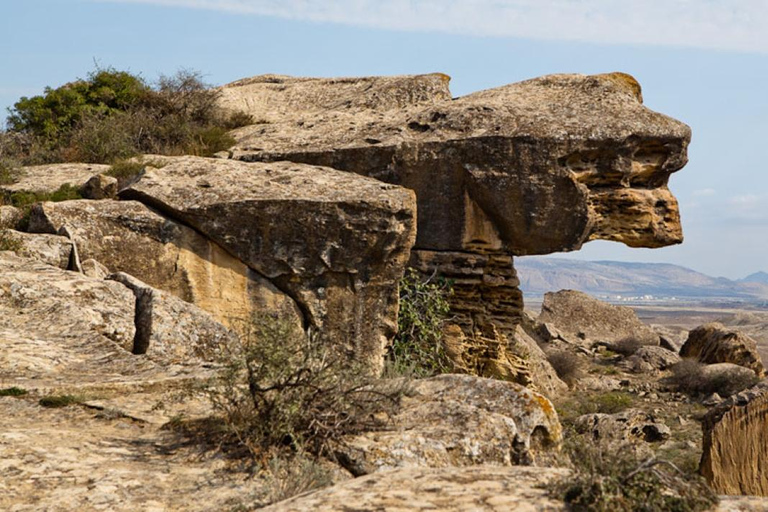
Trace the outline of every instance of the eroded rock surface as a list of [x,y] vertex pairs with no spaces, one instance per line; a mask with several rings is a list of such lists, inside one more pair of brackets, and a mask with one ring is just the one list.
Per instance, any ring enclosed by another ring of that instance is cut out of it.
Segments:
[[607,414],[597,413],[584,415],[576,419],[575,427],[579,433],[590,435],[595,441],[602,440],[627,440],[642,441],[652,443],[664,441],[670,438],[671,434],[669,427],[652,415],[637,409],[628,409],[619,413],[613,414]]
[[413,382],[413,396],[405,397],[401,409],[393,419],[391,427],[384,431],[366,433],[350,439],[343,453],[346,467],[356,474],[364,474],[399,467],[430,467],[471,466],[481,464],[512,465],[548,464],[559,451],[562,438],[561,426],[554,408],[547,398],[524,387],[511,383],[465,375],[443,375]]
[[716,491],[725,494],[738,494],[768,496],[768,472],[764,471],[768,464],[768,444],[765,439],[765,434],[768,427],[768,383],[762,382],[756,386],[731,397],[712,409],[704,418],[703,425],[704,438],[701,471]]
[[9,230],[0,231],[4,245],[13,252],[20,256],[34,259],[65,270],[72,268],[74,255],[74,243],[66,237],[49,234],[35,234]]
[[398,302],[397,283],[403,274],[415,236],[415,198],[411,191],[349,173],[290,163],[251,164],[224,160],[185,157],[158,169],[150,169],[136,182],[121,192],[121,197],[139,200],[201,232],[295,300],[305,317],[306,324],[315,328],[334,343],[359,356],[377,370],[381,368],[385,348],[395,333]]
[[758,377],[764,377],[766,372],[757,349],[757,344],[752,338],[737,330],[727,328],[719,323],[710,323],[696,328],[690,332],[687,340],[680,350],[681,357],[694,358],[705,364],[730,363],[752,369]]

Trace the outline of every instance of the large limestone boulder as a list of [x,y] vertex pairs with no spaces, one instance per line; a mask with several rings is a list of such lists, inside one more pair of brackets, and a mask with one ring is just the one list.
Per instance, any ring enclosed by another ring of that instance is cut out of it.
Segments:
[[299,117],[292,109],[297,88],[260,85],[252,101],[284,106],[289,113],[233,132],[239,144],[232,151],[233,158],[250,161],[288,160],[328,166],[367,175],[416,190],[419,204],[418,249],[478,252],[501,249],[514,254],[538,254],[577,249],[586,241],[594,239],[616,240],[637,247],[656,247],[682,242],[677,202],[666,186],[670,174],[684,166],[691,131],[686,125],[643,107],[639,84],[628,75],[616,73],[607,75],[553,75],[483,91],[450,101],[435,101],[434,94],[429,104],[394,109],[378,108],[377,102],[364,102],[364,107],[341,108],[350,79],[336,81],[299,79],[304,96]]
[[45,202],[34,206],[31,212],[29,226],[30,232],[55,233],[66,227],[77,247],[81,261],[93,260],[102,264],[111,272],[124,272],[136,277],[151,286],[168,292],[209,312],[220,322],[230,324],[249,318],[252,313],[266,309],[291,313],[300,322],[300,315],[293,301],[268,281],[221,247],[190,227],[165,217],[140,202],[105,200],[99,201],[78,200],[55,203]]
[[757,344],[753,339],[738,330],[728,328],[717,322],[700,326],[690,332],[688,338],[680,351],[681,357],[694,358],[705,364],[730,363],[752,369],[758,377],[764,377],[766,372],[757,349]]
[[156,209],[169,218],[194,228],[244,263],[250,270],[267,279],[296,302],[304,316],[305,322],[334,343],[356,354],[378,371],[383,363],[384,350],[395,333],[398,302],[398,283],[403,274],[415,236],[415,198],[412,191],[353,174],[293,163],[251,164],[227,160],[186,157],[177,160],[160,169],[148,169],[140,179],[119,193],[122,198],[138,200]]
[[567,339],[588,347],[597,342],[610,345],[627,340],[634,340],[640,345],[659,345],[659,335],[640,321],[634,311],[628,307],[611,305],[598,300],[582,292],[571,290],[564,290],[545,294],[538,320],[539,323],[552,326],[562,333],[567,333]]
[[427,275],[438,274],[454,279],[456,292],[451,299],[452,314],[468,339],[484,338],[499,343],[492,329],[509,338],[522,317],[522,297],[511,257],[574,250],[595,239],[616,240],[634,247],[658,247],[682,242],[678,203],[667,187],[669,175],[686,165],[690,130],[686,125],[643,107],[639,84],[629,75],[614,73],[605,75],[551,75],[450,100],[445,76],[344,79],[301,79],[270,76],[244,80],[222,88],[223,105],[251,113],[259,123],[232,131],[238,143],[229,153],[231,159],[255,162],[289,161],[320,165],[369,176],[415,190],[418,203],[418,233],[410,264]]
[[403,399],[402,407],[386,430],[362,434],[348,439],[342,453],[345,466],[357,475],[399,467],[430,467],[471,466],[481,464],[510,465],[548,465],[560,449],[562,430],[555,410],[547,398],[524,387],[511,383],[465,375],[443,375],[414,382],[411,395]]
[[768,383],[762,382],[755,387],[733,396],[712,409],[703,419],[703,451],[700,470],[717,492],[724,494],[738,494],[768,496],[768,472],[764,471],[768,464],[768,443],[766,443],[765,434],[768,427]]
[[298,496],[262,509],[266,512],[340,511],[344,510],[367,511],[421,511],[430,510],[450,512],[513,512],[566,511],[564,503],[550,497],[545,487],[548,482],[568,476],[568,469],[521,467],[477,466],[466,468],[406,468],[383,472],[348,481],[329,488]]

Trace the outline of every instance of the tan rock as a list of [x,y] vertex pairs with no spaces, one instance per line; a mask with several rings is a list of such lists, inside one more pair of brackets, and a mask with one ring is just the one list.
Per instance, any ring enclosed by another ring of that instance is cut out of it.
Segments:
[[757,344],[752,338],[737,330],[727,328],[719,323],[709,323],[690,331],[688,338],[680,351],[681,357],[695,358],[700,362],[707,364],[720,363],[731,363],[752,369],[758,377],[764,377],[766,372],[757,349]]
[[544,396],[513,383],[464,375],[442,375],[414,382],[412,395],[403,399],[402,407],[386,430],[362,434],[349,439],[343,453],[346,467],[357,475],[398,467],[425,467],[471,466],[481,464],[512,465],[548,465],[559,451],[562,438],[561,426],[553,406]]
[[268,279],[297,302],[309,325],[336,344],[359,356],[378,372],[382,368],[384,349],[395,334],[398,303],[397,283],[403,274],[415,235],[415,198],[411,191],[349,173],[291,163],[251,164],[226,160],[185,157],[158,169],[148,169],[140,179],[122,191],[121,197],[139,200],[192,227],[244,262],[249,268]]
[[311,510],[353,510],[366,511],[383,510],[395,512],[432,510],[450,512],[468,511],[487,512],[537,512],[566,510],[563,503],[549,497],[542,484],[569,474],[567,470],[561,469],[522,467],[477,466],[468,468],[408,468],[378,473],[339,484],[332,487],[290,499],[262,509],[266,512],[303,512]]
[[109,275],[109,279],[120,283],[132,291],[136,299],[134,322],[136,330],[131,349],[132,354],[145,354],[153,360],[169,364],[180,364],[197,363],[201,360],[210,361],[219,361],[234,341],[234,334],[202,310],[166,292],[150,287],[136,278],[121,272]]
[[81,269],[83,274],[89,277],[100,279],[104,279],[111,273],[109,269],[102,264],[96,260],[92,259],[87,259],[81,263]]
[[19,256],[34,259],[65,270],[71,269],[74,247],[73,242],[66,237],[48,234],[35,234],[16,231],[8,229],[0,231],[0,238],[6,247]]
[[628,339],[636,340],[643,345],[659,345],[659,336],[651,329],[640,321],[632,309],[622,306],[616,306],[602,302],[584,293],[571,290],[563,290],[558,292],[545,294],[538,321],[543,324],[550,323],[557,329],[585,347],[589,347],[596,342],[611,344]]
[[0,185],[0,192],[10,193],[21,192],[28,192],[41,194],[54,192],[64,185],[79,189],[95,175],[106,172],[111,167],[108,165],[77,163],[60,163],[25,167],[21,168],[20,179],[11,185]]
[[613,414],[606,414],[598,413],[583,415],[576,419],[575,426],[578,433],[587,434],[593,439],[598,440],[620,441],[627,440],[643,441],[651,443],[666,441],[671,435],[670,428],[652,415],[638,409],[628,409],[619,413]]
[[151,286],[166,291],[211,313],[217,320],[226,324],[245,320],[254,312],[267,308],[283,311],[294,311],[298,321],[299,314],[291,299],[226,251],[191,228],[166,218],[139,202],[106,200],[98,201],[79,200],[55,203],[45,202],[34,206],[31,213],[29,230],[39,232],[54,233],[66,227],[76,242],[81,260],[95,259],[112,272],[124,272],[137,277]]
[[22,219],[23,215],[22,211],[15,207],[8,205],[0,205],[0,229],[15,228],[20,220]]
[[678,354],[660,346],[642,346],[633,354],[628,359],[630,366],[638,371],[645,363],[652,371],[665,370],[674,365],[680,362],[681,358]]
[[113,177],[102,174],[97,174],[92,177],[81,187],[80,192],[83,197],[87,199],[97,200],[104,199],[111,199],[116,197],[118,190],[118,179]]
[[718,493],[768,496],[768,473],[764,470],[768,463],[768,445],[765,441],[765,433],[768,428],[768,385],[764,382],[752,388],[731,397],[712,409],[705,417],[702,424],[704,434],[703,451],[700,470]]

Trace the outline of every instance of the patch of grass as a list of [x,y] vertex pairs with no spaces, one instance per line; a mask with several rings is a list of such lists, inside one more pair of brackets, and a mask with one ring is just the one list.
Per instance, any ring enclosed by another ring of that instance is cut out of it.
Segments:
[[48,201],[57,202],[71,200],[82,199],[79,189],[69,184],[64,184],[56,190],[52,192],[33,192],[25,191],[15,192],[9,195],[7,200],[8,204],[22,209],[30,206],[36,203]]
[[399,371],[405,374],[423,377],[449,372],[452,366],[446,356],[442,341],[442,330],[450,309],[447,298],[452,293],[451,284],[444,280],[423,279],[416,270],[409,268],[400,282],[400,308],[398,318],[398,332],[388,353],[388,365],[396,375]]
[[18,397],[26,395],[28,393],[25,389],[17,387],[6,388],[0,389],[0,397]]
[[331,471],[314,459],[299,454],[288,457],[273,457],[266,466],[267,488],[266,503],[260,503],[264,506],[282,501],[309,491],[330,486],[333,482]]
[[655,457],[641,458],[632,446],[610,447],[584,439],[575,442],[567,443],[566,448],[572,462],[573,474],[549,485],[549,490],[554,497],[564,500],[574,512],[625,512],[648,511],[696,512],[712,509],[719,499],[698,474],[684,471],[672,463]]
[[63,394],[61,395],[49,395],[41,398],[38,403],[42,406],[48,408],[61,408],[79,404],[85,401],[85,397],[78,395]]

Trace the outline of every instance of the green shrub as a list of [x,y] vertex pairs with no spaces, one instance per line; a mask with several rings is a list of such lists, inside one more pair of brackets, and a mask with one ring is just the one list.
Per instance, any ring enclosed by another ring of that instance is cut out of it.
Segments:
[[574,512],[625,512],[656,511],[689,512],[709,510],[718,502],[717,497],[700,476],[684,472],[669,462],[655,458],[641,459],[636,449],[630,445],[621,447],[602,445],[584,438],[565,444],[573,466],[573,474],[549,485],[551,495],[565,501]]
[[61,408],[82,403],[85,399],[84,397],[77,395],[63,394],[61,395],[50,395],[43,397],[39,400],[39,405],[49,408]]
[[17,238],[9,234],[8,230],[2,229],[0,232],[0,251],[10,251],[15,252],[19,251],[22,247],[21,241]]
[[618,391],[609,391],[607,392],[586,394],[582,392],[573,393],[566,397],[563,397],[557,400],[556,406],[561,422],[566,426],[573,424],[577,418],[583,415],[599,413],[606,414],[613,414],[618,413],[632,407],[635,401],[635,397],[629,393]]
[[25,389],[17,387],[12,387],[8,388],[0,389],[0,397],[18,397],[26,395],[27,391]]
[[23,209],[39,202],[43,202],[47,201],[58,202],[78,199],[82,199],[79,189],[69,184],[64,184],[56,190],[52,192],[35,192],[25,191],[15,192],[8,195],[6,202],[11,205]]
[[176,155],[187,154],[209,156],[232,146],[235,141],[226,131],[253,121],[247,114],[223,112],[217,105],[219,93],[206,85],[198,73],[182,70],[172,76],[161,76],[155,86],[150,86],[140,76],[108,68],[95,70],[88,77],[57,88],[46,88],[43,95],[20,99],[11,110],[7,120],[8,130],[0,136],[0,140],[23,137],[26,143],[14,145],[10,154],[27,165],[42,163],[79,161],[97,163],[110,163],[144,153]]
[[446,356],[442,342],[442,330],[450,309],[447,298],[452,292],[450,283],[444,280],[433,282],[429,279],[425,280],[413,269],[409,269],[400,282],[400,306],[398,318],[398,332],[388,353],[388,365],[398,371],[402,371],[422,377],[449,372],[452,367]]
[[330,349],[328,343],[313,335],[308,335],[284,315],[257,314],[240,328],[241,336],[237,345],[226,350],[221,362],[223,369],[218,377],[198,390],[208,397],[214,409],[223,419],[229,433],[253,454],[261,457],[274,451],[287,448],[299,453],[332,453],[333,446],[343,442],[344,436],[367,429],[380,427],[385,416],[397,405],[404,390],[402,385],[376,381],[362,367],[351,361],[346,355]]

